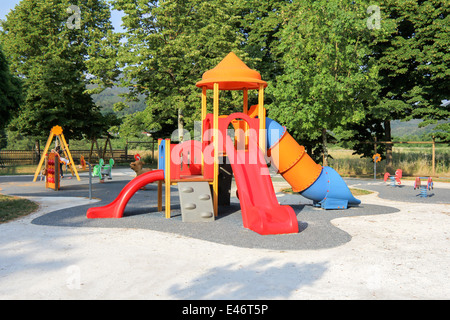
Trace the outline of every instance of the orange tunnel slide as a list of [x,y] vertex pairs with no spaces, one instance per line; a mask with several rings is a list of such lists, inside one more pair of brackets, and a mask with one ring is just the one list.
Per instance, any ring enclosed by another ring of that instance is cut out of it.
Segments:
[[294,139],[286,130],[286,128],[270,118],[266,118],[266,124],[267,146],[268,154],[271,158],[272,163],[287,182],[291,185],[294,192],[300,192],[301,195],[312,200],[315,206],[319,206],[325,209],[345,209],[350,205],[356,205],[360,204],[360,200],[354,198],[348,187],[340,175],[333,169],[327,166],[323,167],[315,162],[305,151],[305,148],[297,143]]

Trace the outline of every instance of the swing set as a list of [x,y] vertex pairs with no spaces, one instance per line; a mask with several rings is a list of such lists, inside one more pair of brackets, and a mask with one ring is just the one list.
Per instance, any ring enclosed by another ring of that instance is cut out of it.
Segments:
[[[81,181],[79,176],[71,154],[67,143],[64,136],[62,127],[58,126],[54,126],[51,130],[44,151],[37,168],[34,177],[33,182],[35,182],[41,170],[45,160],[47,156],[47,153],[49,149],[54,137],[56,137],[56,139],[60,144],[64,153],[65,158],[69,160],[69,164],[67,165],[71,172],[72,176],[76,175],[78,181]],[[59,162],[59,157],[55,157]],[[59,179],[59,173],[57,177]],[[48,179],[48,174],[47,177]]]

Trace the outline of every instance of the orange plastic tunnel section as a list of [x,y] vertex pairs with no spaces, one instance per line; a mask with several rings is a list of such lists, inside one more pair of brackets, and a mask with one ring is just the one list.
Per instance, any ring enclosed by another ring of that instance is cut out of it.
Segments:
[[316,181],[322,170],[322,166],[316,163],[305,151],[304,146],[299,145],[289,133],[286,130],[278,142],[268,150],[268,156],[272,157],[273,164],[286,181],[291,185],[294,192],[300,192],[306,189]]
[[323,167],[315,162],[305,151],[305,148],[297,143],[294,139],[286,130],[286,128],[270,118],[266,118],[266,130],[268,150],[268,155],[271,156],[272,162],[286,181],[291,185],[294,192],[300,192],[301,195],[309,199],[313,200],[313,205],[321,207],[325,209],[343,209],[348,207],[348,205],[357,205],[361,202],[354,197],[342,177],[333,169],[327,166]]
[[[300,192],[306,189],[314,183],[322,172],[322,166],[316,163],[306,152],[304,146],[299,145],[291,135],[287,132],[285,127],[280,125],[276,122],[266,117],[267,142],[268,156],[272,158],[272,162],[284,179],[291,185],[294,192]],[[253,118],[257,117],[257,109],[258,105],[252,105],[248,111],[248,115]]]

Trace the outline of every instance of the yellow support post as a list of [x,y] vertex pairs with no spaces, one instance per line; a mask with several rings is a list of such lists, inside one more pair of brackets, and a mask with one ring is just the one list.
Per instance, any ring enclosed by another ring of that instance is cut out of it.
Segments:
[[51,132],[48,139],[39,163],[34,176],[33,182],[35,182],[38,176],[42,166],[45,159],[45,154],[47,153],[52,141],[54,136],[53,132]]
[[[203,86],[202,89],[202,94],[201,107],[202,107],[201,111],[202,129],[203,131],[203,122],[206,117],[207,113],[207,90],[206,86]],[[203,138],[202,136],[202,140],[203,142]]]
[[266,146],[265,131],[266,127],[264,103],[264,85],[260,83],[259,87],[258,100],[258,117],[260,122],[259,123],[259,143],[260,147],[264,154],[266,154]]
[[165,139],[165,217],[168,219],[172,218],[171,217],[171,212],[170,191],[171,181],[170,176],[170,162],[171,164],[170,157],[170,139]]
[[219,163],[218,161],[219,157],[219,133],[218,126],[219,104],[219,83],[214,83],[213,113],[213,129],[214,127],[213,135],[214,157],[214,167],[213,190],[213,199],[214,213],[217,218],[218,215],[218,185]]
[[[207,88],[208,87],[204,86],[202,88],[201,113],[201,141],[203,144],[203,123],[206,117],[207,113]],[[201,156],[201,168],[202,176],[204,173],[204,155],[202,151]]]
[[245,88],[243,90],[243,113],[246,114],[248,113],[248,90],[249,89]]
[[160,179],[158,182],[158,212],[161,212],[162,210],[162,182]]
[[74,171],[77,178],[78,181],[80,181],[80,177],[79,176],[75,165],[71,154],[67,143],[63,134],[61,132],[60,137],[63,143],[63,148],[65,155],[67,155],[69,159],[70,162],[70,166],[69,167],[73,175]]
[[[162,210],[162,180],[158,181],[158,212],[161,212]],[[158,168],[160,168],[160,161],[161,155],[159,154],[160,146],[162,139],[158,139]]]
[[[245,88],[243,90],[243,113],[247,115],[248,113],[248,90],[249,89]],[[249,134],[248,129],[249,131],[249,126],[247,122],[244,123],[245,141],[245,146],[246,150],[248,148],[249,138]]]

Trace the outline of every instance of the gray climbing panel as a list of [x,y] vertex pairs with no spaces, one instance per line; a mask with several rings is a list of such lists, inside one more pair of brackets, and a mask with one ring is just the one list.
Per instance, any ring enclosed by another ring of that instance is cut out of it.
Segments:
[[182,222],[207,222],[214,221],[213,201],[209,184],[208,182],[179,182],[178,185],[182,218]]

